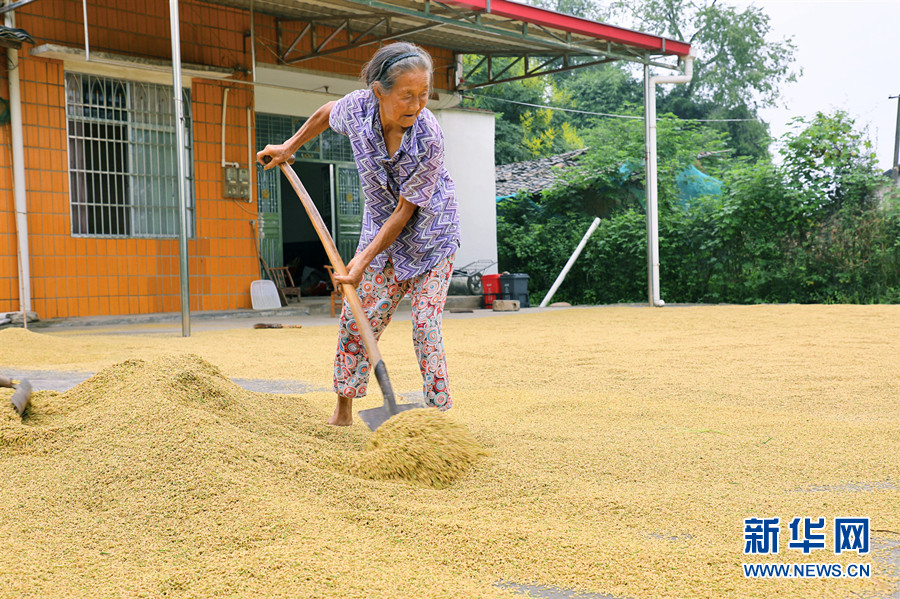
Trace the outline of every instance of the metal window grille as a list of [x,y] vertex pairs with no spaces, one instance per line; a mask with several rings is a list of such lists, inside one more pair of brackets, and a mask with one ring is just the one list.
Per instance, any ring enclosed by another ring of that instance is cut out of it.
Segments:
[[[291,117],[261,113],[256,114],[256,135],[257,151],[263,150],[268,143],[280,143],[290,137],[297,130],[292,128],[292,122]],[[280,173],[279,169],[264,170],[262,165],[257,164],[258,211],[270,213],[280,211]]]
[[[312,140],[308,142],[297,151],[297,158],[307,160],[322,160],[335,163],[340,162],[354,162],[352,146],[348,137],[327,128],[324,132]],[[259,115],[257,121],[259,127],[260,116],[264,116],[266,125],[271,130],[278,129],[281,134],[270,139],[287,139],[302,126],[306,118],[287,117],[278,115]]]
[[348,137],[340,134],[328,128],[322,135],[322,158],[329,161],[338,162],[353,162],[354,158],[352,146]]
[[363,212],[363,208],[364,202],[362,192],[361,183],[357,171],[353,168],[340,168],[338,171],[338,210],[341,215],[361,217]]
[[[118,80],[84,74],[66,73],[66,81],[72,232],[74,236],[167,238],[178,236],[179,223],[176,125],[172,97],[172,86]],[[184,89],[188,190],[188,235],[194,237],[193,163],[189,92]]]

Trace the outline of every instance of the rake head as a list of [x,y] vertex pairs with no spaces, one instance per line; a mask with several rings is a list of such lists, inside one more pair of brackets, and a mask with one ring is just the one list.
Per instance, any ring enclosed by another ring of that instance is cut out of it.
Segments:
[[32,390],[32,386],[30,382],[26,380],[22,380],[16,387],[16,390],[11,398],[11,402],[13,407],[19,415],[21,417],[29,406]]
[[397,404],[395,400],[393,391],[383,361],[379,360],[374,369],[378,382],[385,400],[383,405],[378,407],[359,411],[360,418],[366,423],[370,430],[374,431],[394,415],[407,410],[424,407],[420,404],[415,403]]

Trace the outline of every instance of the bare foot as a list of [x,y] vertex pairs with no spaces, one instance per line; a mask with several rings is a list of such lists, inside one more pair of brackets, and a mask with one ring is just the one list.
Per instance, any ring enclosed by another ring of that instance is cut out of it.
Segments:
[[352,423],[352,399],[338,395],[336,407],[332,416],[327,420],[327,424],[335,426],[350,426]]

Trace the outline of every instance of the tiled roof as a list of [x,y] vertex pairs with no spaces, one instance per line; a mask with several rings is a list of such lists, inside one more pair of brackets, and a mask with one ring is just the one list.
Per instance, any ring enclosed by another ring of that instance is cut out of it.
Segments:
[[523,190],[533,193],[537,193],[552,186],[560,176],[563,171],[576,165],[583,154],[587,151],[587,147],[561,154],[535,160],[496,166],[496,197],[503,197],[513,195]]
[[27,42],[33,44],[34,40],[32,36],[22,29],[13,28],[0,25],[0,46],[14,48],[18,49],[23,43]]

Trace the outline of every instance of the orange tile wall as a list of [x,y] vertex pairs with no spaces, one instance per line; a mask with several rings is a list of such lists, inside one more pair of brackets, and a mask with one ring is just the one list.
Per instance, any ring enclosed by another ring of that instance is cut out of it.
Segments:
[[[197,266],[196,289],[200,294],[200,310],[216,310],[250,307],[249,285],[252,280],[259,278],[252,222],[257,218],[256,203],[224,198],[223,171],[221,165],[221,111],[224,89],[224,84],[195,80],[192,93],[195,134],[194,157],[196,184],[198,241],[196,251],[200,256]],[[249,161],[249,151],[247,141],[247,109],[252,107],[252,91],[246,86],[230,88],[226,117],[226,147],[225,160],[246,167]]]
[[[71,236],[65,108],[64,71],[61,61],[31,57],[26,44],[19,52],[24,134],[32,299],[32,308],[42,318],[168,312],[180,310],[178,240],[108,239]],[[253,106],[253,88],[240,83],[195,79],[192,83],[196,217],[196,239],[189,241],[191,310],[224,310],[250,307],[249,283],[259,276],[251,221],[256,220],[256,203],[225,199],[221,158],[221,109],[225,85],[230,87],[226,120],[226,160],[246,166],[250,157],[247,142],[247,108]],[[168,3],[137,0],[88,2],[91,50],[165,59],[170,57]],[[183,62],[250,69],[249,14],[245,11],[197,2],[180,2]],[[0,247],[0,312],[19,310],[18,274],[12,182],[10,125],[0,126]],[[41,0],[17,10],[17,26],[26,29],[40,45],[45,43],[84,47],[81,0]],[[349,52],[301,63],[300,68],[356,76],[376,46],[366,46]],[[276,63],[277,29],[274,17],[256,14],[258,62]],[[281,23],[282,35],[288,44],[305,23]],[[429,47],[438,67],[452,63],[451,53]],[[0,67],[3,97],[8,99],[7,72]],[[334,38],[332,45],[345,44],[347,33]],[[298,51],[308,51],[310,40],[298,45]],[[320,27],[319,42],[330,32]],[[436,71],[435,84],[440,87],[441,73]],[[246,73],[236,73],[235,79],[246,78]]]

